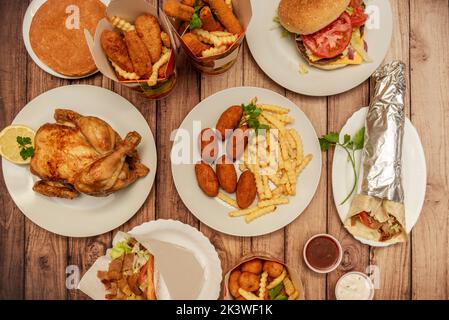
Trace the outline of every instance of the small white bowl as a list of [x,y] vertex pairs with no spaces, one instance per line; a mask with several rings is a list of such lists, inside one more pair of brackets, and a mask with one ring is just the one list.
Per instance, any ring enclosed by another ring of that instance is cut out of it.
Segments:
[[[303,249],[303,257],[306,264],[309,268],[315,272],[322,274],[329,273],[335,270],[340,264],[342,260],[343,256],[343,250],[339,241],[334,237],[328,234],[319,234],[312,236],[306,243]],[[330,268],[324,269],[319,269],[315,268],[308,262],[306,254],[306,250],[308,246],[311,241],[319,237],[326,237],[332,240],[336,243],[339,252],[339,256],[336,263],[332,266]]]
[[352,274],[358,275],[364,278],[369,288],[370,292],[370,293],[367,299],[363,299],[366,300],[373,300],[374,296],[374,292],[375,290],[374,285],[370,277],[365,274],[361,272],[353,271],[354,272],[349,272],[340,277],[335,286],[335,295],[337,300],[345,300],[343,299],[339,299],[337,293],[337,289],[339,285],[341,282],[341,280],[350,275],[354,275]]

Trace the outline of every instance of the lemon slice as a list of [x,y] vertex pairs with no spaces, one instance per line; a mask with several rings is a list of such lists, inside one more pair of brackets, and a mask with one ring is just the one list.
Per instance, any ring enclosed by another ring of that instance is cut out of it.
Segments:
[[[34,138],[35,134],[34,130],[26,126],[20,125],[12,125],[3,129],[0,133],[0,153],[2,157],[13,163],[18,164],[28,164],[31,160],[31,156],[25,160],[21,157],[20,153],[21,149],[17,141],[17,137],[27,137],[31,138],[33,148],[34,146]],[[26,146],[29,147],[29,145]]]

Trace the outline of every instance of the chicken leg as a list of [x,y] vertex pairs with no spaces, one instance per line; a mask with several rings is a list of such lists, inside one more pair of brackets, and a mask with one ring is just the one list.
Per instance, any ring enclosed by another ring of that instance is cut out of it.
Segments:
[[116,183],[129,185],[124,182],[130,179],[131,172],[127,163],[125,162],[127,157],[131,157],[135,154],[135,150],[141,140],[141,136],[136,132],[130,132],[123,141],[120,142],[115,150],[110,153],[105,155],[83,169],[76,175],[74,185],[76,190],[83,193],[95,196],[105,196],[113,192],[118,191],[114,187]]

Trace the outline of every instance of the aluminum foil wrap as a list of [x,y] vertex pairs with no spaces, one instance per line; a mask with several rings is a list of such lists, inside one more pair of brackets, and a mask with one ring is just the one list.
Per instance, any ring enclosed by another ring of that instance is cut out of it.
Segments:
[[363,176],[362,180],[361,193],[366,195],[398,202],[403,204],[404,196],[401,173],[402,169],[402,148],[405,119],[404,102],[406,85],[405,76],[405,64],[399,61],[394,61],[379,68],[373,75],[375,82],[375,88],[366,119],[365,144],[363,152]]

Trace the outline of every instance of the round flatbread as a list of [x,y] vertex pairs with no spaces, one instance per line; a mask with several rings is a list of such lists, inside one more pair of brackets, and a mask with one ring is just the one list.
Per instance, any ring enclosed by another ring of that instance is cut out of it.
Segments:
[[97,24],[105,15],[106,6],[99,0],[47,0],[39,9],[34,16],[30,28],[30,42],[33,50],[40,60],[55,71],[67,76],[83,76],[92,73],[97,69],[94,62],[87,45],[84,34],[84,29],[88,29],[91,34],[94,34]]

